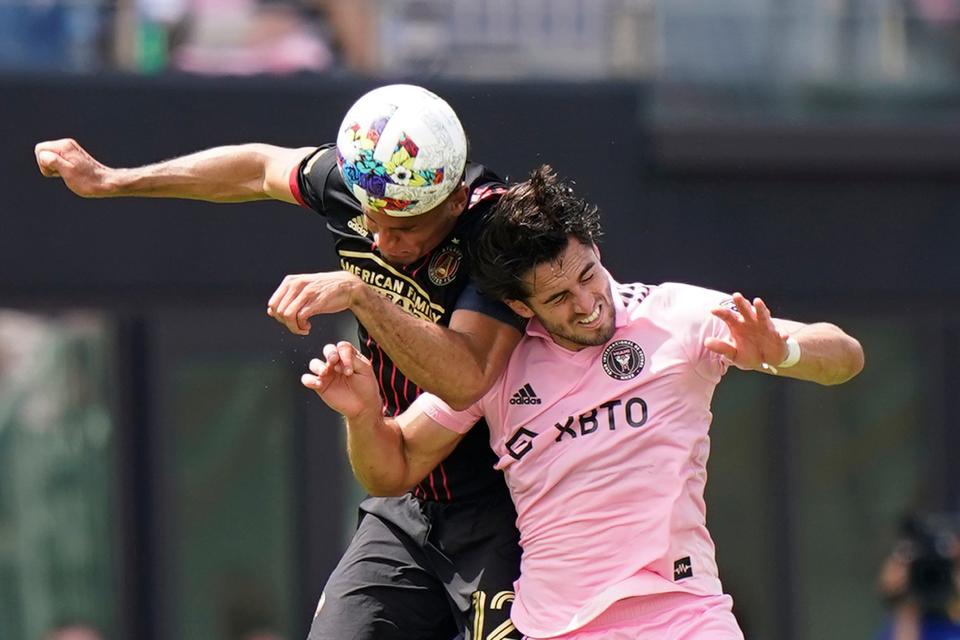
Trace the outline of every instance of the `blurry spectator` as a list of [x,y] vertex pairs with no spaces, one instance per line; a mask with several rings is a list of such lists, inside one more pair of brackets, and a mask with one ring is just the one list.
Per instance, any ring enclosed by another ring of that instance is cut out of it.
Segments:
[[[289,73],[301,71],[322,71],[339,64],[357,71],[372,71],[377,62],[375,0],[139,0],[139,41],[134,48],[135,66],[143,70],[158,70],[166,66],[193,73],[245,75],[261,73]],[[161,39],[159,53],[152,40]]]
[[81,71],[96,68],[102,63],[100,40],[103,24],[104,4],[103,0],[74,0],[69,2],[53,0],[2,0],[0,4],[0,69],[47,70]]
[[191,0],[186,29],[186,41],[179,45],[174,44],[171,51],[171,65],[181,70],[197,73],[220,74],[287,73],[301,71],[320,71],[331,67],[333,56],[323,37],[302,14],[302,9],[292,4],[276,2],[262,3],[255,0]]
[[44,635],[42,640],[104,640],[104,635],[94,626],[88,623],[80,621],[72,621],[59,624]]
[[960,625],[958,621],[960,602],[960,583],[958,579],[960,551],[960,529],[956,521],[945,517],[925,516],[910,516],[902,522],[897,543],[881,568],[879,579],[879,589],[890,610],[890,618],[876,640],[960,640]]
[[378,70],[380,66],[379,31],[379,13],[377,0],[314,0],[316,6],[324,12],[331,40],[343,66],[352,71],[370,73]]

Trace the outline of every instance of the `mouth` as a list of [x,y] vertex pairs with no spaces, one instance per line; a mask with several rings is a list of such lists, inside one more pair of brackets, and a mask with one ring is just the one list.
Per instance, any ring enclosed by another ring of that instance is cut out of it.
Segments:
[[596,322],[599,318],[601,314],[602,308],[602,304],[597,304],[597,305],[593,312],[588,316],[578,321],[578,324],[585,326],[591,325]]

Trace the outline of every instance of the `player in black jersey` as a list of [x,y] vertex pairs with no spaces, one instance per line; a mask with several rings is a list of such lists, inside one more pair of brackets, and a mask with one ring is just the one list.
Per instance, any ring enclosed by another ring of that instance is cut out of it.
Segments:
[[[360,99],[346,115],[335,144],[293,150],[258,144],[216,148],[136,169],[112,169],[101,164],[72,139],[37,144],[36,159],[44,176],[62,178],[70,190],[84,197],[133,196],[174,197],[233,202],[271,198],[308,207],[324,216],[340,260],[340,271],[286,277],[268,303],[268,312],[295,333],[306,334],[311,316],[350,309],[358,319],[361,351],[374,363],[387,413],[398,415],[426,388],[455,406],[467,406],[483,394],[501,370],[520,335],[515,316],[499,303],[486,299],[470,285],[465,254],[485,214],[504,189],[500,179],[482,166],[466,162],[466,140],[455,114],[443,100],[419,87],[394,86],[378,89]],[[520,554],[513,506],[487,443],[486,429],[475,429],[421,484],[403,498],[369,497],[360,505],[361,519],[354,538],[324,589],[310,633],[309,640],[373,639],[448,640],[459,634],[468,639],[504,640],[519,637],[508,619]]]

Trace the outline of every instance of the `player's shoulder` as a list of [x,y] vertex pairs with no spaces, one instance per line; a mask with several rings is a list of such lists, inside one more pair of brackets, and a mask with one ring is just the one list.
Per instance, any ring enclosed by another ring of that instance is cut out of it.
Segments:
[[647,294],[644,299],[646,308],[649,313],[664,314],[673,317],[688,317],[701,318],[707,310],[726,304],[731,301],[731,296],[727,293],[695,285],[677,282],[665,282],[655,286],[643,285],[647,290]]
[[336,147],[332,144],[324,144],[303,159],[298,170],[298,186],[302,197],[298,198],[303,204],[326,217],[329,225],[340,232],[348,234],[367,235],[363,223],[362,210],[359,203],[347,186],[338,168]]
[[481,215],[499,200],[500,195],[507,190],[507,186],[501,177],[493,171],[481,164],[470,162],[465,169],[464,182],[468,189],[467,214],[471,216]]

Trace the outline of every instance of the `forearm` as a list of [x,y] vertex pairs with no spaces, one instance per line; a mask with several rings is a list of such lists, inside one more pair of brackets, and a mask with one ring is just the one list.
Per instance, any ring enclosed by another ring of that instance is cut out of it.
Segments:
[[797,340],[800,347],[800,360],[792,367],[778,369],[777,375],[815,382],[824,385],[834,385],[843,383],[857,375],[864,367],[864,357],[862,348],[859,342],[834,325],[827,323],[817,323],[806,325],[792,323],[793,327],[787,328],[790,335]]
[[472,350],[465,336],[446,327],[420,319],[405,311],[372,288],[362,283],[355,288],[350,307],[358,320],[403,373],[421,388],[438,396],[454,408],[463,409],[470,405],[486,391],[491,381],[485,361]]
[[218,147],[138,168],[108,169],[103,181],[105,196],[163,197],[193,199],[215,202],[243,202],[273,198],[284,199],[270,185],[271,171],[291,151],[270,145],[254,144]]
[[377,415],[346,419],[348,456],[354,475],[361,484],[371,495],[379,496],[402,495],[413,483],[408,481],[408,467],[402,432],[395,420]]

